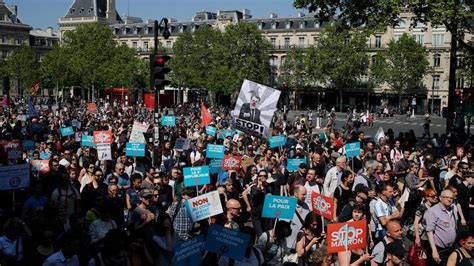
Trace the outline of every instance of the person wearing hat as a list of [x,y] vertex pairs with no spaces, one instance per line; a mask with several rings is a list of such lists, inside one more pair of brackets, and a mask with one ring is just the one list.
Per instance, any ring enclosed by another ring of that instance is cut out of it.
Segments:
[[140,231],[146,231],[145,228],[149,226],[151,222],[155,220],[155,216],[152,212],[147,209],[153,196],[153,192],[148,189],[142,189],[139,193],[140,204],[134,209],[132,215],[131,219],[132,225],[133,230]]
[[387,257],[387,261],[385,265],[390,266],[395,266],[400,265],[400,266],[404,265],[405,257],[405,255],[407,252],[402,243],[402,241],[396,241],[388,244],[386,248]]

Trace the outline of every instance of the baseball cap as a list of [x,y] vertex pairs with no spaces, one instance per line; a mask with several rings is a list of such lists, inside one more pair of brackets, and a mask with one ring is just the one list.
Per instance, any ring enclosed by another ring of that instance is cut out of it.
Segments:
[[144,189],[139,192],[139,196],[144,198],[148,196],[152,196],[153,194],[151,190],[147,189]]

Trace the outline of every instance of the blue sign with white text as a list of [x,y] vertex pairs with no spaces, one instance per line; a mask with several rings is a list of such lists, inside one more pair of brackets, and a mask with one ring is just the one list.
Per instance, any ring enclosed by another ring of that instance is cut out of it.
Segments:
[[229,136],[232,136],[233,134],[233,130],[220,130],[219,136],[218,137],[219,139],[223,139]]
[[127,142],[126,145],[126,156],[144,157],[145,155],[145,143],[133,143]]
[[285,145],[286,141],[286,136],[284,135],[279,135],[277,136],[273,136],[269,138],[269,144],[270,148],[280,147]]
[[214,174],[219,173],[219,172],[222,168],[222,159],[212,159],[209,166],[210,168],[210,174]]
[[360,142],[355,142],[351,143],[347,143],[345,146],[346,156],[348,158],[354,157],[360,155]]
[[306,159],[304,158],[291,158],[287,160],[287,170],[290,171],[295,171],[299,169],[299,165],[303,163],[306,163]]
[[208,158],[223,159],[225,150],[225,146],[224,145],[220,145],[208,144],[206,150],[206,157]]
[[215,136],[217,131],[218,130],[214,127],[210,126],[206,126],[205,128],[207,136],[208,135]]
[[96,147],[96,145],[93,140],[93,136],[87,135],[82,135],[81,144],[81,146]]
[[174,126],[176,125],[175,120],[175,116],[162,116],[162,121],[161,121],[163,126]]
[[201,263],[201,259],[202,253],[204,249],[205,241],[204,234],[196,237],[189,239],[185,241],[181,241],[176,244],[174,248],[174,261],[173,265],[178,266],[199,266]]
[[74,131],[72,127],[66,127],[64,128],[60,128],[60,132],[62,137],[64,137],[69,136],[74,134]]
[[209,166],[199,166],[197,167],[187,167],[183,168],[184,179],[184,183],[185,187],[203,185],[209,184],[210,182]]
[[238,261],[242,261],[250,239],[250,235],[231,229],[225,227],[220,225],[213,224],[209,226],[209,230],[206,238],[205,249],[209,251],[225,257],[228,257]]
[[266,195],[265,198],[261,217],[287,219],[292,220],[295,213],[296,203],[297,205],[297,199],[294,197]]

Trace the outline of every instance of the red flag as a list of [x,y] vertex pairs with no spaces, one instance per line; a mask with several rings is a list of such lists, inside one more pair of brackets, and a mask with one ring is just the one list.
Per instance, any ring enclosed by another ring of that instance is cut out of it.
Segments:
[[212,116],[211,115],[205,106],[204,103],[201,103],[201,107],[202,121],[202,125],[203,127],[208,125],[210,124],[212,120]]
[[41,80],[36,80],[34,84],[31,89],[31,95],[34,96],[35,96],[38,91],[40,88],[41,84]]

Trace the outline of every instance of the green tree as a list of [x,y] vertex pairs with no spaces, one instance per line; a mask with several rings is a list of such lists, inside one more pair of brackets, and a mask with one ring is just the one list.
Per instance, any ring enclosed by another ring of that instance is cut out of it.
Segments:
[[280,71],[281,79],[288,84],[291,88],[300,89],[310,85],[309,75],[310,67],[307,63],[307,56],[304,50],[300,48],[292,48],[287,54],[286,58],[280,66]]
[[79,78],[76,77],[69,63],[71,59],[71,54],[67,53],[65,49],[61,46],[57,45],[49,52],[44,56],[40,67],[40,71],[42,80],[48,80],[49,86],[55,87],[56,93],[54,94],[58,95],[59,89],[68,86],[72,86],[78,83]]
[[451,34],[450,64],[449,79],[448,116],[446,123],[446,131],[450,132],[454,122],[453,116],[455,105],[456,72],[457,62],[458,43],[465,49],[474,54],[474,45],[465,42],[464,37],[467,32],[473,32],[474,26],[472,22],[474,15],[474,1],[470,0],[412,0],[408,1],[404,0],[394,0],[360,1],[356,0],[342,1],[300,0],[294,0],[294,6],[298,8],[306,8],[311,12],[316,12],[315,15],[320,21],[328,21],[334,19],[342,21],[344,25],[357,26],[364,25],[370,28],[377,28],[380,30],[384,30],[386,26],[395,26],[399,21],[399,16],[402,11],[410,11],[414,13],[412,24],[419,22],[425,23],[426,26],[429,21],[433,27],[438,26],[444,26]]
[[23,45],[13,52],[13,53],[4,63],[3,72],[10,77],[10,79],[17,83],[19,90],[20,95],[30,95],[30,89],[36,80],[39,78],[38,65],[35,54],[31,48],[27,45]]
[[422,84],[423,77],[429,72],[429,63],[427,59],[428,53],[424,46],[418,43],[413,37],[403,34],[398,41],[393,39],[388,43],[388,49],[380,52],[376,56],[375,63],[371,65],[370,70],[372,81],[379,84],[387,83],[389,87],[398,93],[399,97],[399,111],[401,108],[402,94],[406,93],[406,90],[418,87]]
[[366,73],[368,68],[367,45],[367,38],[364,32],[344,30],[335,26],[330,26],[326,28],[321,37],[319,46],[311,48],[315,50],[310,53],[314,58],[307,59],[314,64],[311,76],[318,79],[321,83],[333,86],[339,90],[339,107],[342,112],[343,108],[343,99],[342,94],[343,90],[355,86],[360,77]]

